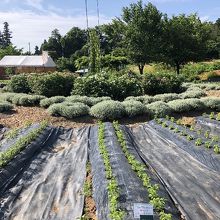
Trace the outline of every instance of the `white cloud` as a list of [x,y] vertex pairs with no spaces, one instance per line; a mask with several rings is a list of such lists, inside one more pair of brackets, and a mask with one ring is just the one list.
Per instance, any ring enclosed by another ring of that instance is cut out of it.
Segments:
[[[47,39],[50,35],[52,30],[56,28],[59,29],[61,34],[63,35],[73,27],[77,26],[81,28],[86,28],[85,14],[80,14],[73,16],[62,16],[55,13],[48,12],[47,14],[37,14],[36,12],[24,10],[18,11],[0,12],[0,25],[5,21],[9,22],[10,28],[12,32],[13,37],[12,42],[19,48],[23,47],[25,52],[28,48],[28,44],[30,41],[32,50],[33,51],[35,44],[40,46],[44,39]],[[89,23],[90,27],[97,25],[97,16],[93,15],[89,15]],[[105,17],[104,15],[100,15],[100,23],[105,23],[110,22],[111,18]]]
[[203,22],[209,21],[210,20],[210,16],[203,16],[199,18],[201,19],[200,20]]
[[42,6],[43,0],[25,0],[25,4],[34,8],[38,9],[39,10],[43,10],[43,4]]

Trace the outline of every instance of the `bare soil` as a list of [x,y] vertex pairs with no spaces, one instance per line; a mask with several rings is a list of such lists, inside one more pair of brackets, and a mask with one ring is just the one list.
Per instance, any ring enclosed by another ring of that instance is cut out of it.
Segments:
[[211,91],[206,91],[207,96],[210,97],[220,97],[220,90],[209,90]]

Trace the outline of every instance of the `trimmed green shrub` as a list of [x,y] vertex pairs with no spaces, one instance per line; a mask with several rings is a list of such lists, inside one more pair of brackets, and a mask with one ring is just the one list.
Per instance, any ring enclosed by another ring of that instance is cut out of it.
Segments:
[[147,95],[142,95],[144,96],[140,96],[134,97],[135,96],[130,96],[125,99],[125,101],[134,100],[135,101],[139,101],[145,104],[148,104],[155,101],[154,98],[154,97]]
[[61,114],[62,116],[67,118],[70,119],[77,117],[84,116],[84,115],[88,115],[90,110],[89,106],[86,105],[82,103],[77,102],[75,103],[71,103],[71,105],[63,105],[61,108]]
[[28,78],[28,82],[30,86],[31,90],[34,94],[43,95],[47,97],[58,96],[69,96],[73,87],[74,79],[75,81],[75,76],[71,74],[57,73],[57,72],[52,74],[38,75],[32,75]]
[[48,113],[53,116],[61,116],[62,109],[63,105],[63,103],[57,103],[50,105],[48,109],[47,110]]
[[144,114],[146,112],[146,108],[145,105],[138,101],[133,100],[130,100],[122,102],[123,106],[124,104],[126,115],[130,117],[131,117]]
[[193,98],[199,98],[205,96],[206,96],[206,94],[202,89],[198,88],[192,88],[194,89],[189,89],[185,92],[180,94],[180,97],[184,99]]
[[93,106],[90,111],[90,115],[91,115],[99,119],[106,120],[104,119],[108,119],[112,120],[120,118],[124,116],[125,114],[125,108],[124,106],[121,102],[109,100],[110,101],[103,101]]
[[179,94],[173,93],[166,93],[164,94],[160,94],[156,95],[153,97],[155,101],[159,101],[168,102],[174,100],[179,99]]
[[90,106],[92,106],[100,102],[105,101],[111,100],[111,97],[105,96],[101,97],[90,97],[90,100],[92,105]]
[[169,115],[171,114],[172,110],[169,106],[169,105],[164,102],[160,101],[155,101],[157,102],[154,102],[150,104],[146,105],[147,110],[150,114],[152,116],[165,117],[163,116]]
[[202,98],[201,100],[207,108],[219,111],[220,109],[220,98],[216,97],[205,97],[207,98]]
[[28,83],[28,79],[27,75],[21,74],[22,75],[18,75],[11,77],[11,81],[8,83],[7,88],[9,90],[15,93],[29,93],[31,91],[30,87]]
[[20,94],[16,94],[11,100],[12,103],[19,106],[39,106],[40,101],[43,99],[45,99],[45,96],[36,95]]
[[92,100],[91,98],[86,96],[73,95],[66,98],[67,103],[68,102],[74,103],[78,102],[83,103],[87,105],[92,106]]
[[197,111],[203,110],[205,106],[204,105],[202,101],[199,99],[194,98],[190,99],[184,99],[174,100],[167,103],[172,110],[173,111],[178,113],[191,111],[194,110],[199,110]]
[[3,112],[9,111],[13,109],[13,105],[11,103],[7,102],[0,102],[0,110],[1,114]]
[[147,94],[152,95],[166,93],[178,92],[182,91],[182,87],[181,86],[183,81],[184,81],[182,76],[175,73],[147,73],[149,74],[145,74],[143,78],[143,85],[144,93]]
[[47,98],[46,98],[40,101],[40,106],[46,108],[47,108],[51,105],[56,103],[60,103],[64,102],[66,98],[63,96],[53,96],[55,97]]
[[77,78],[74,84],[74,90],[72,91],[72,95],[79,95],[83,96],[87,95],[95,97],[108,96],[114,99],[118,100],[122,100],[128,96],[137,96],[142,94],[142,88],[141,81],[136,78],[132,77],[130,77],[126,74],[122,75],[118,75],[113,73],[99,73],[99,74],[84,76],[86,77],[81,77]]
[[12,98],[17,94],[15,93],[1,93],[0,96],[0,101],[3,101],[12,102]]
[[62,102],[64,103],[59,103],[53,104],[49,107],[47,111],[49,112],[49,114],[56,116],[62,116],[67,118],[70,119],[81,116],[88,115],[89,113],[90,108],[86,105],[82,103],[77,103]]

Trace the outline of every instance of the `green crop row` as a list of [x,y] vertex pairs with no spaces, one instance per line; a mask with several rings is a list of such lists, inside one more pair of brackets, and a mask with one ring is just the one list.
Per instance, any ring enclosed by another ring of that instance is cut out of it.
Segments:
[[[176,118],[172,117],[166,116],[166,120],[158,119],[160,118],[155,118],[155,121],[164,128],[167,128],[175,133],[177,133],[181,136],[185,138],[189,141],[194,141],[195,146],[200,146],[204,144],[206,148],[213,148],[213,150],[216,154],[220,153],[220,148],[218,144],[216,142],[220,141],[219,140],[218,136],[214,136],[210,134],[210,131],[204,131],[201,129],[197,129],[193,126],[192,125],[189,129],[187,126],[182,126],[183,130],[179,129],[176,125],[176,124],[180,126],[180,121],[175,119]],[[196,139],[194,135],[189,134],[189,131],[196,134],[200,136]],[[169,121],[173,124],[168,125],[167,121]],[[206,139],[208,140],[204,142],[202,138],[202,137]]]
[[158,194],[159,186],[158,184],[151,184],[150,177],[147,175],[146,170],[147,169],[145,165],[136,160],[134,156],[130,153],[129,152],[127,148],[126,142],[123,131],[121,130],[119,125],[118,122],[114,121],[113,124],[118,140],[127,159],[132,168],[137,174],[138,177],[142,180],[143,184],[143,186],[147,188],[148,193],[150,201],[154,208],[159,214],[160,218],[160,220],[170,220],[172,219],[172,215],[164,212],[165,204],[165,199],[160,197]]
[[109,207],[110,211],[110,218],[114,220],[122,220],[124,217],[124,211],[120,210],[118,207],[119,189],[117,181],[113,175],[112,170],[112,168],[110,162],[110,157],[105,144],[105,134],[104,136],[105,127],[104,123],[100,122],[99,121],[98,137],[98,141],[100,153],[104,162],[106,179],[108,180],[107,186],[108,190]]
[[47,126],[48,123],[45,121],[43,121],[40,125],[40,127],[32,131],[28,134],[26,136],[22,137],[13,145],[7,150],[3,152],[0,153],[0,168],[4,167],[6,165],[19,153],[28,145],[39,136],[42,132]]

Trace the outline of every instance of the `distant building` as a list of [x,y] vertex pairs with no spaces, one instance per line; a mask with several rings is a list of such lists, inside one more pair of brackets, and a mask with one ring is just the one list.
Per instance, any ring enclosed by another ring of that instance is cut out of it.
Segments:
[[88,69],[83,69],[75,71],[75,73],[77,73],[82,76],[88,73]]
[[19,56],[6,56],[1,59],[3,60],[0,60],[0,75],[4,75],[5,73],[5,69],[7,68],[11,68],[13,69],[15,74],[20,73],[40,73],[44,72],[55,71],[56,69],[56,65],[52,58],[48,55],[48,52],[43,52],[43,54],[42,55],[26,56],[21,55]]

